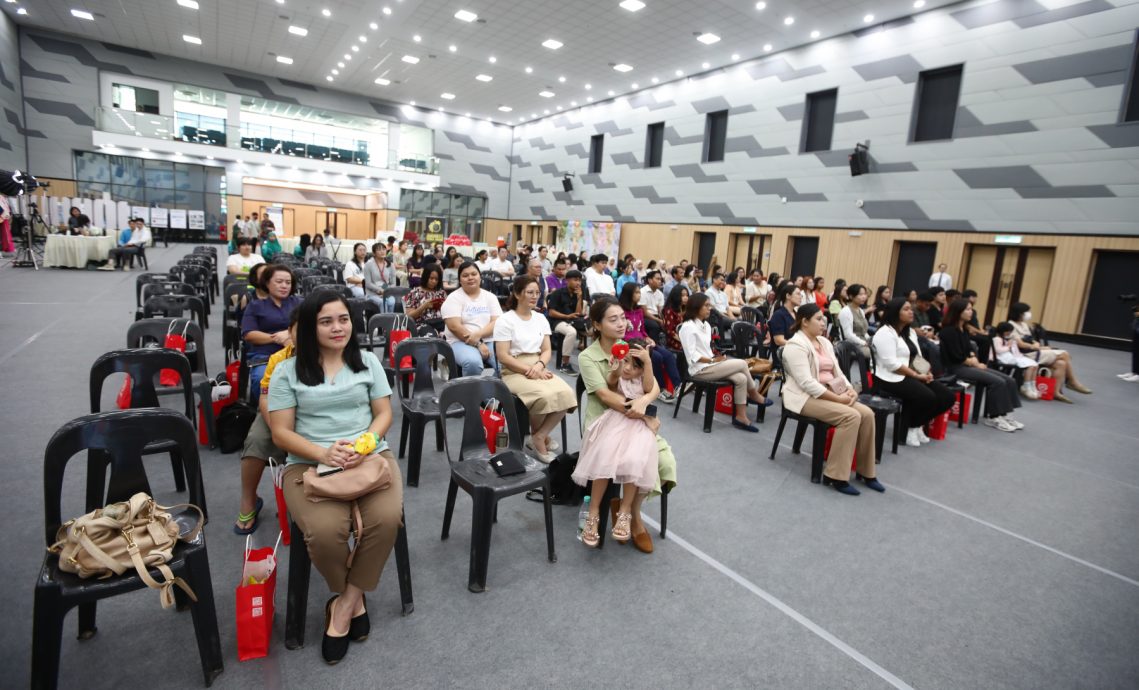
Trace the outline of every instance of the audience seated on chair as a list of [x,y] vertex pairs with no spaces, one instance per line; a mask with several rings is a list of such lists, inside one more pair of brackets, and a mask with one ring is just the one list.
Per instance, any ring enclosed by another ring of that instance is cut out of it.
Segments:
[[690,293],[688,286],[682,282],[678,282],[669,292],[665,306],[662,312],[662,323],[666,344],[670,350],[677,351],[682,349],[679,337],[679,329],[682,324]]
[[[374,590],[397,537],[402,515],[402,482],[400,470],[384,438],[392,422],[391,391],[379,360],[370,352],[361,352],[354,336],[348,304],[338,293],[318,290],[298,307],[296,356],[279,363],[270,381],[268,406],[273,441],[289,454],[282,484],[290,515],[304,533],[304,544],[293,544],[292,548],[305,548],[334,596],[327,602],[322,654],[326,662],[335,664],[346,656],[350,641],[363,641],[371,630],[365,593]],[[351,501],[330,499],[315,503],[306,496],[305,485],[297,481],[320,466],[364,473],[366,463],[384,463],[389,485]],[[355,545],[350,551],[347,540],[354,510],[358,510]],[[366,438],[372,442],[354,446],[353,440]]]
[[527,408],[530,422],[530,436],[525,443],[543,463],[548,463],[556,457],[555,451],[561,447],[549,436],[566,414],[576,410],[577,402],[572,389],[549,369],[549,362],[553,355],[550,340],[551,330],[545,316],[536,310],[539,295],[538,278],[525,274],[514,279],[506,311],[494,322],[493,341],[503,380],[514,395],[518,397]]
[[228,274],[235,275],[240,275],[247,274],[253,266],[266,262],[260,254],[253,253],[253,241],[247,238],[241,238],[237,240],[237,247],[238,253],[230,255],[226,262],[226,270]]
[[803,294],[789,281],[782,284],[776,292],[776,305],[767,322],[769,339],[773,349],[784,346],[791,336],[791,328],[795,320],[795,314],[799,307]]
[[988,426],[1010,433],[1022,429],[1024,425],[1012,418],[1010,413],[1021,405],[1018,395],[1016,380],[1012,377],[989,368],[980,362],[972,350],[971,342],[963,327],[972,315],[973,310],[966,299],[958,299],[951,304],[945,318],[943,327],[939,334],[941,355],[946,371],[960,380],[975,384],[985,389],[984,423]]
[[589,258],[590,267],[584,272],[586,288],[592,300],[603,293],[616,297],[616,288],[612,277],[608,271],[609,258],[604,254],[596,254]]
[[382,243],[377,242],[372,245],[372,259],[363,265],[364,289],[366,298],[377,305],[382,313],[389,313],[395,311],[395,297],[384,295],[388,288],[395,285],[398,273],[387,265],[386,248]]
[[352,257],[344,264],[343,275],[344,282],[352,291],[353,297],[362,298],[366,297],[365,286],[364,268],[369,259],[367,247],[364,243],[354,243]]
[[279,254],[283,251],[276,234],[273,229],[266,233],[264,242],[262,244],[260,253],[265,261],[271,261]]
[[1064,402],[1072,402],[1062,393],[1065,384],[1074,391],[1084,394],[1092,394],[1091,390],[1078,381],[1070,355],[1067,351],[1052,348],[1038,339],[1033,325],[1030,305],[1023,303],[1014,303],[1010,309],[1009,320],[1012,324],[1019,348],[1026,356],[1037,360],[1040,366],[1051,367],[1057,383],[1055,399]]
[[1026,398],[1032,400],[1039,399],[1039,394],[1036,388],[1036,380],[1038,365],[1036,360],[1026,357],[1020,352],[1015,335],[1015,330],[1012,322],[1002,322],[995,327],[995,333],[991,340],[997,362],[1008,367],[1021,370],[1023,374],[1023,383],[1020,389],[1021,394]]
[[[270,357],[275,353],[292,342],[288,331],[291,313],[302,301],[296,294],[296,285],[291,269],[279,264],[271,264],[260,272],[261,288],[269,295],[264,299],[254,300],[249,303],[242,316],[242,338],[246,344],[244,352],[250,367],[250,381],[257,382],[261,380]],[[257,405],[261,390],[254,385],[251,389],[251,403]]]
[[864,285],[854,284],[847,288],[849,300],[839,313],[838,318],[842,339],[853,343],[857,345],[866,359],[870,358],[870,344],[869,326],[865,314],[865,306],[870,294]]
[[563,335],[561,350],[562,360],[557,369],[565,374],[573,375],[577,373],[570,361],[572,356],[577,349],[579,335],[583,335],[587,326],[587,310],[582,287],[582,274],[577,270],[563,271],[568,262],[563,259],[555,261],[554,269],[555,273],[547,278],[547,282],[554,279],[559,271],[563,272],[565,285],[550,292],[547,299],[547,313],[554,333]]
[[[121,245],[109,250],[108,263],[103,269],[108,270],[126,269],[126,260],[135,256],[144,251],[151,241],[151,231],[145,225],[141,218],[134,218],[129,221],[131,232],[130,237],[123,243],[120,238]],[[114,267],[110,266],[110,259],[114,259]]]
[[410,290],[402,299],[404,313],[417,324],[429,326],[438,332],[443,331],[444,323],[440,310],[447,297],[447,293],[443,288],[443,272],[438,263],[429,263],[425,267],[421,276],[420,285]]
[[875,431],[875,417],[872,410],[857,401],[858,394],[839,368],[833,347],[826,337],[826,316],[814,302],[801,306],[796,313],[790,337],[783,351],[784,381],[781,388],[784,405],[791,411],[820,420],[836,427],[823,474],[823,483],[844,494],[859,495],[859,491],[849,483],[851,458],[856,457],[858,476],[868,488],[881,492],[886,489],[876,478]]
[[644,341],[651,356],[651,372],[656,379],[659,391],[658,400],[668,404],[673,404],[676,395],[665,388],[665,375],[674,385],[679,385],[681,378],[674,353],[657,343],[647,335],[644,308],[640,305],[642,288],[634,283],[625,283],[618,301],[624,310],[627,323],[626,339],[638,339]]
[[913,320],[913,309],[903,297],[889,301],[883,315],[883,323],[873,337],[876,367],[874,374],[875,387],[902,401],[901,421],[907,429],[906,445],[916,447],[931,440],[923,432],[923,426],[952,407],[955,397],[942,383],[933,380],[932,366],[921,354],[917,336],[911,327]]
[[444,337],[452,346],[456,360],[464,376],[478,376],[486,365],[498,369],[494,353],[488,343],[492,338],[495,322],[502,314],[501,305],[495,295],[481,288],[481,272],[474,262],[465,262],[459,270],[460,288],[447,297],[440,310],[445,323]]

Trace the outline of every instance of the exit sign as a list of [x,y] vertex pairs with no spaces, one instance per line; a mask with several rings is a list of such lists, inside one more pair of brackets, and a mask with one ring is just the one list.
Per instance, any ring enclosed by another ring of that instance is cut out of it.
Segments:
[[1023,240],[1023,236],[1013,235],[996,235],[994,241],[998,244],[1021,244]]

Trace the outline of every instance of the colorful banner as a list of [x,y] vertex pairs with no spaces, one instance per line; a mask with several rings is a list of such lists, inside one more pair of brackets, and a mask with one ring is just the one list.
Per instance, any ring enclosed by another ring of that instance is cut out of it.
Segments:
[[442,243],[444,239],[444,234],[446,230],[446,222],[444,218],[438,217],[426,217],[425,242],[431,244]]
[[621,224],[617,222],[572,221],[566,221],[558,229],[557,245],[560,250],[588,257],[600,253],[605,254],[610,258],[618,256],[619,248]]

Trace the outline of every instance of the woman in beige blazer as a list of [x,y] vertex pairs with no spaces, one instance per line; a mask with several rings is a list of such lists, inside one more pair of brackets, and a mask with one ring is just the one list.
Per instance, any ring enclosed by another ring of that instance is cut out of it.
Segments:
[[857,456],[858,477],[867,487],[882,493],[886,488],[876,479],[875,420],[872,410],[857,401],[857,393],[840,370],[831,342],[825,337],[827,322],[824,313],[815,303],[802,304],[796,314],[791,336],[783,350],[784,380],[781,391],[784,406],[789,410],[833,425],[835,430],[824,472],[823,483],[846,495],[859,495],[859,491],[849,484],[851,456]]

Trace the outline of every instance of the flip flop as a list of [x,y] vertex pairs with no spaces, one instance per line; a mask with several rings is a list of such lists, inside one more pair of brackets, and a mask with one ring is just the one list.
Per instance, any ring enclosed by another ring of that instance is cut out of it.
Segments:
[[255,509],[251,514],[238,514],[238,522],[249,522],[248,527],[242,528],[234,523],[233,530],[235,534],[243,536],[251,534],[255,532],[259,525],[259,521],[258,516],[264,504],[262,497],[258,497],[256,502]]

